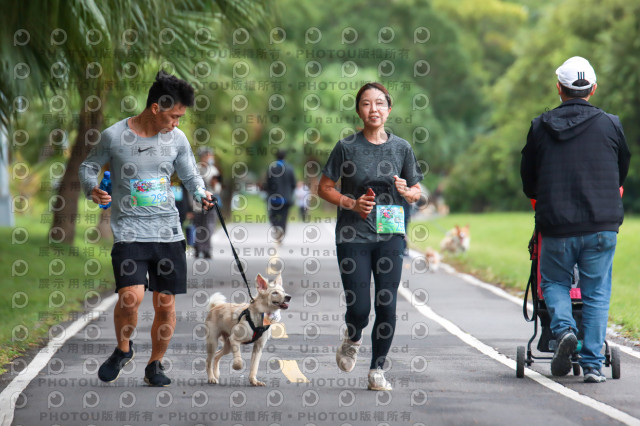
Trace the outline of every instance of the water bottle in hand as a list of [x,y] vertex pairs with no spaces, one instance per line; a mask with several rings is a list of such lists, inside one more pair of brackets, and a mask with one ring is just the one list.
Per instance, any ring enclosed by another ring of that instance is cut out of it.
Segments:
[[[100,184],[99,189],[105,191],[110,195],[111,195],[112,191],[112,186],[110,176],[110,171],[104,171],[104,176]],[[103,209],[107,209],[110,207],[111,203],[110,201],[109,203],[105,205],[99,204],[99,207]]]

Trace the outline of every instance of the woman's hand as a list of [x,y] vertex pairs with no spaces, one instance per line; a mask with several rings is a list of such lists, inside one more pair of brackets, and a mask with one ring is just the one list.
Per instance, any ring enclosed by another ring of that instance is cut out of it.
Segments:
[[406,180],[401,178],[395,175],[393,177],[395,181],[394,183],[397,190],[400,194],[402,196],[410,203],[416,202],[420,198],[421,190],[419,184],[409,187],[408,188]]
[[409,189],[408,189],[406,180],[401,178],[396,175],[393,176],[393,177],[395,181],[394,183],[396,188],[400,194],[404,197],[406,197],[406,194]]
[[332,180],[323,174],[320,180],[318,188],[318,195],[325,200],[344,209],[351,210],[357,213],[369,214],[375,205],[375,196],[368,196],[365,194],[356,200],[340,193],[340,192],[335,189],[336,182]]
[[376,204],[374,195],[368,195],[364,194],[356,200],[351,210],[357,213],[362,213],[365,217],[371,212],[373,208]]

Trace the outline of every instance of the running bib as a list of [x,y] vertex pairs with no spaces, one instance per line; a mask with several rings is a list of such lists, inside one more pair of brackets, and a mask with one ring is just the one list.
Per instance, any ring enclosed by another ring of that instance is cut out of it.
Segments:
[[376,205],[376,230],[378,234],[405,234],[405,222],[404,209],[402,206],[392,205]]
[[168,189],[168,179],[163,177],[164,178],[131,180],[130,185],[132,201],[132,206],[137,207],[158,206],[168,201],[168,197],[167,193]]

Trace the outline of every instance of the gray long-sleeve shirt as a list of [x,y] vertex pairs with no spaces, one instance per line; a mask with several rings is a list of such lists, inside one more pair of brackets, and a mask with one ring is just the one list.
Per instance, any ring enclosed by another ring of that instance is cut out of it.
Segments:
[[185,134],[177,128],[165,134],[160,133],[148,138],[138,136],[128,127],[128,118],[116,123],[102,132],[100,140],[79,168],[79,176],[84,194],[89,198],[93,188],[97,186],[102,178],[99,174],[102,166],[108,162],[110,166],[112,186],[111,226],[114,236],[114,242],[176,242],[184,239],[173,194],[170,188],[170,178],[175,170],[188,191],[192,194],[199,188],[204,188],[204,183],[198,171],[192,151]]

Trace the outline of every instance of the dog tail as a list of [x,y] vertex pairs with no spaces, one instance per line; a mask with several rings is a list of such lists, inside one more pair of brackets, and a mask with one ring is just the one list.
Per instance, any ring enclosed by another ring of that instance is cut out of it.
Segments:
[[216,292],[211,296],[209,300],[210,304],[210,308],[220,304],[226,303],[226,298],[222,293]]

